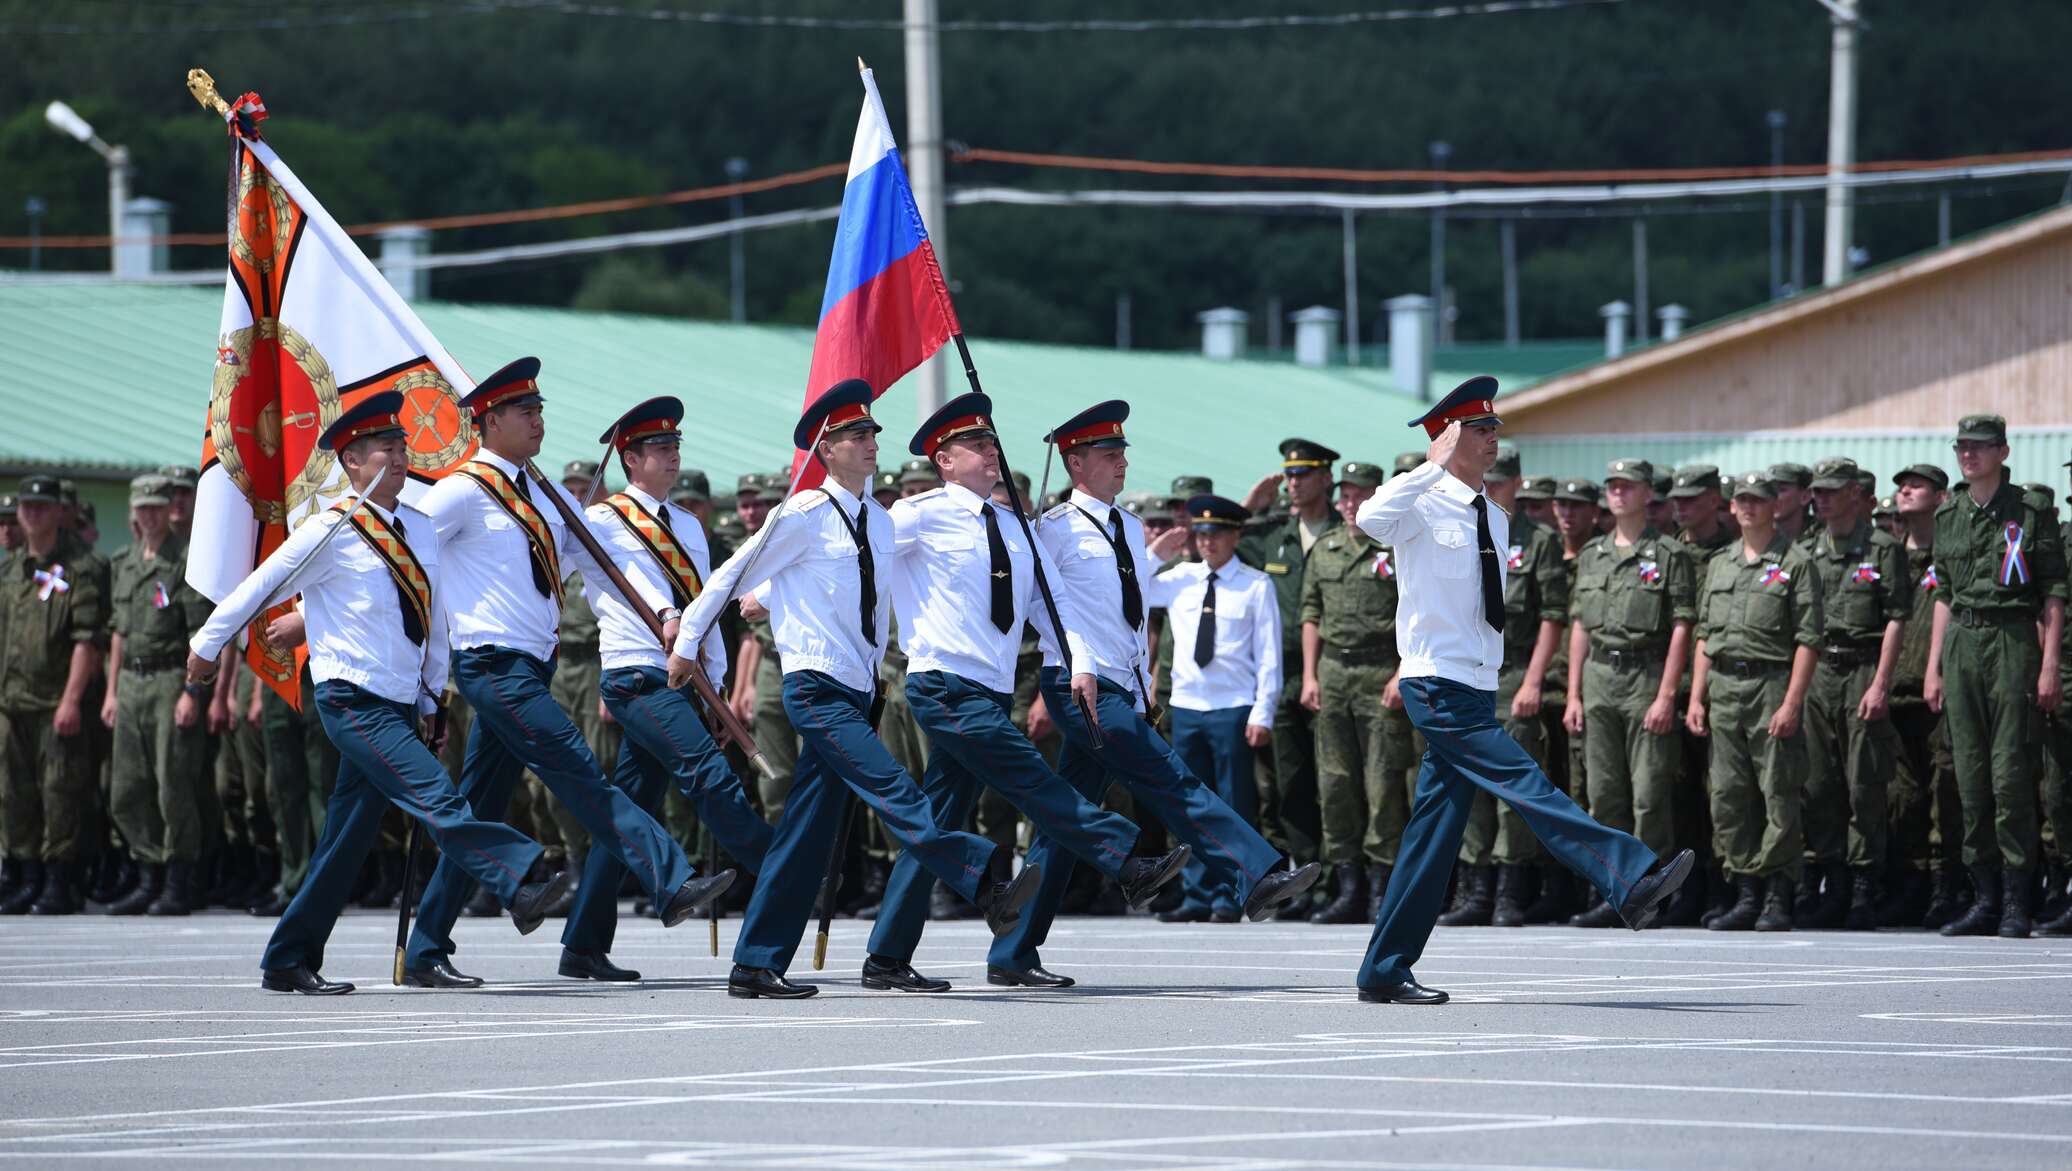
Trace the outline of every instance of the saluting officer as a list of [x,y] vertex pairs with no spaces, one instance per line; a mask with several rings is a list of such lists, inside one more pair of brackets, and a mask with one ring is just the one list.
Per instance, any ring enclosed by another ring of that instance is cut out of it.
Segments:
[[795,782],[774,835],[738,938],[727,988],[732,997],[794,999],[816,995],[818,986],[791,982],[783,975],[794,957],[846,805],[842,785],[855,792],[910,858],[983,910],[995,936],[1011,928],[1041,875],[1028,867],[1009,884],[988,881],[995,845],[973,834],[942,828],[920,787],[887,752],[871,723],[893,587],[904,574],[889,514],[868,497],[881,428],[868,410],[875,393],[866,381],[850,378],[826,390],[806,409],[793,433],[794,446],[820,461],[828,476],[820,486],[794,496],[708,581],[679,632],[668,664],[672,687],[688,680],[699,642],[738,587],[761,594],[784,665],[782,693],[785,712],[802,739]]
[[261,960],[263,989],[317,995],[348,993],[355,986],[321,977],[325,945],[390,802],[423,821],[442,856],[506,901],[521,935],[535,930],[569,878],[565,871],[549,882],[525,884],[522,878],[544,851],[512,827],[484,819],[462,796],[434,755],[443,739],[436,698],[446,685],[449,574],[431,518],[398,502],[410,466],[401,423],[402,393],[377,392],[341,414],[320,439],[320,446],[335,454],[355,496],[307,520],[226,598],[191,640],[186,670],[189,695],[206,694],[222,650],[257,613],[287,597],[302,594],[316,710],[343,757],[309,875],[283,914]]
[[2032,930],[2030,885],[2037,852],[2038,713],[2054,714],[2063,698],[2060,665],[2067,588],[2064,545],[2009,479],[2005,420],[1981,413],[1960,419],[1955,451],[1966,488],[1940,506],[1935,519],[1936,611],[1924,693],[1932,709],[1946,710],[1963,816],[1963,858],[1972,871],[1974,903],[1966,915],[1942,928],[1942,934],[2026,937]]
[[[623,733],[616,757],[614,783],[644,809],[655,814],[671,785],[694,805],[698,817],[735,861],[759,873],[772,836],[770,827],[749,804],[741,782],[693,708],[688,694],[666,684],[667,649],[613,589],[595,595],[602,668],[600,696]],[[615,562],[638,564],[669,587],[671,606],[686,608],[700,595],[711,568],[703,530],[697,519],[661,498],[677,474],[683,405],[676,397],[660,397],[633,407],[599,441],[614,446],[628,487],[589,508],[589,517]],[[616,981],[638,980],[639,972],[614,965],[607,956],[615,935],[618,895],[625,868],[603,850],[592,850],[564,931],[559,973],[566,977]],[[723,686],[727,664],[719,631],[708,632],[699,659],[715,692]]]
[[1310,548],[1303,571],[1301,701],[1314,717],[1324,860],[1334,867],[1337,879],[1336,897],[1308,917],[1320,924],[1371,923],[1387,883],[1408,818],[1416,756],[1413,730],[1397,695],[1395,677],[1401,662],[1395,633],[1399,589],[1392,553],[1349,522],[1383,482],[1382,468],[1372,463],[1349,461],[1340,466],[1336,509],[1348,523],[1327,533]]
[[1734,479],[1732,503],[1740,539],[1708,561],[1701,583],[1692,697],[1685,716],[1691,734],[1710,738],[1709,784],[1714,832],[1713,851],[1737,893],[1733,904],[1703,921],[1712,930],[1789,930],[1793,923],[1793,877],[1803,846],[1801,810],[1807,761],[1801,718],[1823,636],[1822,587],[1811,559],[1775,526],[1775,488],[1766,473],[1752,472]]
[[[1603,491],[1615,527],[1586,546],[1575,563],[1566,728],[1585,742],[1590,816],[1610,827],[1630,830],[1660,857],[1670,855],[1674,841],[1674,794],[1680,765],[1675,700],[1696,616],[1695,565],[1686,547],[1647,521],[1654,473],[1647,460],[1623,459],[1610,462]],[[1610,927],[1620,922],[1617,910],[1603,901],[1570,921],[1578,927]]]
[[[733,870],[698,878],[681,847],[651,815],[605,779],[599,761],[549,691],[565,565],[595,582],[609,580],[550,502],[536,502],[534,492],[561,492],[571,510],[575,504],[558,485],[531,485],[524,466],[539,451],[544,435],[537,358],[522,358],[487,378],[462,400],[480,435],[480,452],[426,493],[424,506],[446,555],[454,680],[475,711],[460,790],[480,816],[501,817],[522,769],[529,765],[588,830],[595,845],[633,872],[666,927],[688,919],[733,882]],[[429,878],[406,954],[405,982],[424,987],[475,987],[482,981],[454,970],[452,928],[465,900],[468,877],[449,854]],[[645,604],[671,622],[678,614],[647,566],[630,562],[622,568]]]

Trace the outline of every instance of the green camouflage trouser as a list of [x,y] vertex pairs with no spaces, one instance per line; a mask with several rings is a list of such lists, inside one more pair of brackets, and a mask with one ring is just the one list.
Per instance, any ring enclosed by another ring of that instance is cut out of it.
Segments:
[[2047,718],[2043,744],[2045,765],[2042,794],[2044,825],[2049,837],[2047,848],[2052,859],[2062,866],[2072,861],[2072,713],[2063,707]]
[[[1507,865],[1537,864],[1547,860],[1542,846],[1515,810],[1478,787],[1465,825],[1459,856],[1461,862],[1472,865],[1495,863]],[[1544,770],[1548,764],[1548,746],[1544,722],[1539,715],[1521,719],[1511,715],[1511,704],[1526,674],[1526,665],[1521,663],[1500,672],[1495,711],[1506,732],[1515,739]]]
[[1314,741],[1324,860],[1337,864],[1394,864],[1409,810],[1417,761],[1408,714],[1382,705],[1382,692],[1398,665],[1391,663],[1353,665],[1340,661],[1327,650],[1317,669],[1321,705],[1314,718]]
[[1946,719],[1930,710],[1921,695],[1895,696],[1891,703],[1891,720],[1898,742],[1893,778],[1888,791],[1888,856],[1892,870],[1929,872],[1939,867],[1959,867],[1962,808],[1958,793]]
[[1884,865],[1888,825],[1887,790],[1898,751],[1898,738],[1889,718],[1867,724],[1856,717],[1857,708],[1877,669],[1874,661],[1840,672],[1823,660],[1815,669],[1804,706],[1803,731],[1807,744],[1804,826],[1808,851],[1815,862],[1846,862],[1852,869]]
[[124,670],[117,688],[118,703],[109,814],[128,844],[131,855],[140,862],[193,861],[200,858],[205,836],[198,790],[204,753],[204,713],[199,712],[192,728],[176,728],[173,712],[182,693],[183,677],[179,670],[142,674]]
[[[315,843],[322,830],[325,811],[338,769],[338,754],[321,725],[312,690],[300,712],[269,688],[262,698],[261,726],[268,752],[267,799],[274,819],[281,866],[281,891],[292,898],[306,876]],[[450,726],[449,736],[465,741],[465,719],[456,727]]]
[[[97,783],[86,729],[65,738],[57,735],[52,726],[52,711],[40,709],[0,709],[0,839],[8,856],[22,861],[69,862],[80,855],[84,827],[97,799]],[[82,712],[82,719],[97,718],[98,712]]]
[[758,664],[755,675],[756,701],[753,711],[753,737],[758,748],[771,768],[774,776],[758,776],[758,793],[765,818],[773,824],[779,821],[793,783],[799,749],[798,737],[783,706],[782,696],[783,682],[781,663],[772,652],[766,651]]
[[2034,701],[2042,657],[2033,620],[2019,615],[2009,620],[1971,628],[1952,621],[1946,631],[1942,659],[1945,709],[1962,811],[1962,856],[1966,866],[2001,866],[2025,870],[2035,862],[2038,839],[2038,784],[2043,718]]
[[1716,670],[1708,676],[1706,702],[1710,738],[1709,784],[1713,831],[1713,852],[1729,876],[1766,878],[1795,868],[1804,849],[1802,821],[1808,733],[1803,726],[1788,740],[1771,737],[1768,724],[1789,690],[1790,671],[1784,669],[1747,677]]
[[271,817],[265,806],[266,755],[262,731],[257,723],[246,720],[254,687],[262,686],[251,672],[242,669],[234,680],[229,706],[237,721],[220,735],[221,743],[209,792],[215,801],[213,816],[204,808],[205,849],[224,842],[251,845],[271,841]]
[[1590,815],[1604,825],[1632,833],[1661,858],[1674,853],[1674,793],[1680,770],[1681,745],[1674,728],[1660,736],[1646,731],[1642,720],[1655,699],[1661,679],[1660,664],[1622,670],[1594,659],[1584,663],[1584,748]]

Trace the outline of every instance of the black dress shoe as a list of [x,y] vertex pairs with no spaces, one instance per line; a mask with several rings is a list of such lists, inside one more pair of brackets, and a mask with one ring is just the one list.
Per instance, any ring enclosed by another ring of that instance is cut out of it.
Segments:
[[403,982],[404,986],[440,989],[478,988],[485,982],[480,978],[459,973],[448,961],[436,961],[427,968],[405,969]]
[[1196,904],[1182,903],[1181,905],[1169,910],[1157,912],[1155,917],[1161,922],[1170,923],[1199,923],[1211,921],[1212,913],[1210,909]]
[[1379,988],[1360,988],[1358,997],[1361,1002],[1423,1005],[1440,1005],[1448,1002],[1449,997],[1446,992],[1428,988],[1411,980],[1387,984]]
[[1235,924],[1241,921],[1241,913],[1235,907],[1218,907],[1213,910],[1210,917],[1210,921],[1219,924]]
[[1150,902],[1160,890],[1179,876],[1191,853],[1190,848],[1183,844],[1164,855],[1151,857],[1133,856],[1125,861],[1119,879],[1124,896],[1131,909],[1140,909]]
[[1300,899],[1310,891],[1321,875],[1321,864],[1314,862],[1295,868],[1276,867],[1256,883],[1245,901],[1243,912],[1245,918],[1254,923],[1265,920],[1284,904]]
[[269,991],[301,993],[307,995],[340,995],[352,992],[355,986],[348,982],[336,982],[325,979],[317,972],[306,967],[273,970],[262,969],[262,988]]
[[687,879],[670,898],[662,910],[661,919],[664,927],[674,927],[704,910],[707,905],[724,894],[735,880],[736,871],[728,869],[712,875]]
[[1665,861],[1660,859],[1633,887],[1619,909],[1620,916],[1629,927],[1637,931],[1652,925],[1692,872],[1695,865],[1695,853],[1689,849],[1684,849]]
[[728,976],[728,996],[735,998],[803,999],[817,994],[818,986],[790,982],[780,971],[735,965]]
[[577,879],[572,871],[563,869],[555,872],[547,881],[522,885],[513,897],[509,909],[514,924],[521,935],[526,935],[537,929],[545,919],[547,910]]
[[641,977],[638,971],[614,965],[605,953],[581,951],[564,948],[558,966],[558,972],[563,977],[615,982],[638,981]]
[[1019,970],[989,965],[987,972],[987,982],[992,985],[1060,989],[1074,986],[1076,982],[1073,978],[1050,973],[1039,965],[1025,970]]
[[1010,932],[1019,924],[1024,906],[1033,898],[1042,879],[1042,866],[1025,864],[1021,870],[1011,881],[995,885],[989,893],[984,908],[985,920],[993,936],[999,938]]
[[951,986],[948,981],[924,976],[918,972],[907,962],[871,955],[866,958],[862,968],[861,983],[867,989],[930,993],[948,991]]

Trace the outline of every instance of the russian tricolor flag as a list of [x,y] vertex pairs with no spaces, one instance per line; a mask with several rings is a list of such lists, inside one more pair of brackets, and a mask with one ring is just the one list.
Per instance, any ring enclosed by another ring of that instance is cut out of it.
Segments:
[[935,353],[959,330],[946,284],[910,186],[871,70],[860,70],[866,94],[854,142],[814,347],[805,403],[839,381],[852,377],[864,379],[880,393]]

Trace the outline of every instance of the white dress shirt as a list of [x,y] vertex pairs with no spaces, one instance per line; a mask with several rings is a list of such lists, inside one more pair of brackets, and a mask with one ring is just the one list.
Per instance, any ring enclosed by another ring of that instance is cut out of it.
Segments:
[[298,592],[302,595],[310,669],[315,682],[341,681],[428,713],[448,679],[446,580],[442,580],[439,543],[429,518],[405,505],[391,513],[370,502],[367,506],[388,523],[403,525],[402,538],[416,556],[431,586],[430,624],[423,647],[411,643],[405,632],[397,583],[382,559],[356,531],[341,532],[326,542],[328,532],[343,521],[342,514],[326,510],[306,520],[218,605],[208,621],[191,639],[191,649],[204,659],[215,660],[255,616]]
[[[674,651],[680,657],[693,658],[693,639],[703,636],[717,621],[727,597],[754,594],[770,612],[772,636],[785,672],[814,671],[829,675],[847,687],[868,693],[874,689],[889,627],[892,587],[901,575],[893,544],[893,523],[886,510],[867,495],[860,499],[829,478],[817,488],[794,496],[768,518],[763,528],[714,573],[682,621]],[[866,537],[872,549],[876,600],[872,640],[866,642],[861,627],[861,594],[857,547],[850,531],[860,508],[868,518]]]
[[[666,669],[667,653],[641,618],[637,616],[608,582],[601,588],[591,588],[589,597],[598,619],[601,666],[606,670],[642,667]],[[670,572],[631,529],[622,515],[607,502],[601,501],[586,511],[594,532],[615,563],[639,563],[667,589]],[[652,496],[631,483],[623,491],[660,524],[665,521],[690,560],[702,584],[711,577],[709,545],[700,521],[691,513]],[[716,689],[721,686],[727,669],[722,638],[713,635],[706,638],[702,656],[708,678]]]
[[[516,649],[545,662],[555,653],[560,613],[556,598],[541,593],[533,581],[530,541],[522,528],[480,484],[455,470],[426,492],[421,503],[443,544],[447,559],[451,638],[453,650],[492,645]],[[608,579],[569,531],[558,509],[532,484],[528,489],[554,540],[563,576],[580,571],[596,597],[613,591]],[[645,602],[657,611],[670,607],[670,595],[651,569],[642,566],[643,558],[613,558]],[[522,468],[483,448],[474,460],[497,468],[516,483],[525,481]],[[580,506],[560,484],[549,484],[576,511]],[[591,530],[603,545],[610,531],[593,522]]]
[[[1141,710],[1149,698],[1141,694],[1151,672],[1145,623],[1153,606],[1151,578],[1157,566],[1147,551],[1141,522],[1134,514],[1075,489],[1068,500],[1045,513],[1035,529],[1055,570],[1054,589],[1072,599],[1071,636],[1085,645],[1095,673],[1130,692]],[[1123,541],[1130,553],[1144,601],[1139,623],[1133,627],[1124,620],[1119,560],[1109,538],[1112,515],[1120,515]],[[1044,666],[1063,667],[1062,658],[1046,650]]]
[[[1041,546],[1031,547],[1013,510],[955,483],[896,502],[891,508],[895,547],[904,570],[893,591],[910,673],[941,670],[998,692],[1012,693],[1024,622],[1034,626],[1048,661],[1059,642],[1035,586],[1034,566],[1040,557],[1073,644],[1074,674],[1094,669],[1079,637],[1068,594],[1059,588],[1059,572]],[[993,507],[1012,571],[1013,618],[1004,632],[992,620],[991,552],[982,508]]]
[[[1486,621],[1477,544],[1477,516],[1473,504],[1478,493],[1439,465],[1429,463],[1391,479],[1357,510],[1357,525],[1376,541],[1393,547],[1399,586],[1396,638],[1402,659],[1399,675],[1410,678],[1436,676],[1489,692],[1495,692],[1503,656],[1502,634]],[[1493,545],[1499,551],[1508,549],[1508,515],[1491,502],[1486,509]],[[1496,557],[1501,588],[1506,558]]]
[[[1213,572],[1205,562],[1178,562],[1154,576],[1155,587],[1146,603],[1167,609],[1166,636],[1173,642],[1172,707],[1199,712],[1249,707],[1247,724],[1271,728],[1282,686],[1281,641],[1278,600],[1270,577],[1233,557]],[[1207,666],[1197,664],[1194,657],[1210,572],[1216,573],[1215,648]]]

